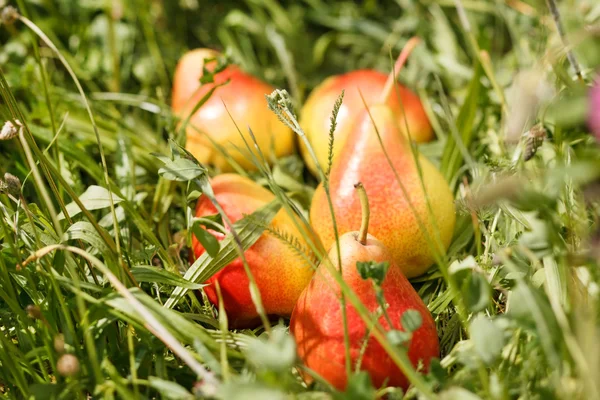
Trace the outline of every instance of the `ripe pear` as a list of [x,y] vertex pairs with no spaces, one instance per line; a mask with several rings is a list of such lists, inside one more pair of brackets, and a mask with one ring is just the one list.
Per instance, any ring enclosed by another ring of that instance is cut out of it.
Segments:
[[230,65],[214,75],[214,83],[201,84],[200,79],[203,75],[203,66],[213,72],[217,61],[207,61],[216,57],[220,54],[214,50],[202,48],[188,52],[180,60],[176,68],[172,93],[172,108],[175,115],[185,120],[200,100],[217,85],[229,82],[217,88],[207,101],[192,116],[186,129],[186,148],[202,163],[214,165],[222,171],[231,171],[232,167],[227,160],[217,149],[208,137],[218,144],[224,147],[234,160],[247,170],[253,170],[255,167],[245,153],[247,148],[235,125],[236,123],[248,143],[253,144],[248,131],[249,126],[252,130],[260,147],[268,160],[273,156],[279,157],[290,154],[294,151],[294,137],[292,131],[278,120],[277,116],[268,109],[264,95],[271,93],[275,88],[244,72],[234,65]]
[[[368,181],[369,185],[366,189],[371,200],[372,218],[370,232],[388,248],[394,261],[409,278],[423,274],[434,261],[433,251],[428,242],[435,245],[437,232],[442,245],[447,248],[452,237],[455,223],[455,210],[452,193],[446,181],[437,168],[427,159],[416,152],[422,175],[424,191],[410,143],[399,131],[396,118],[390,107],[380,104],[370,107],[372,119],[366,110],[359,114],[338,157],[333,163],[330,176],[330,191],[339,235],[353,230],[360,222],[360,203],[353,193],[353,182]],[[322,182],[316,190],[312,201],[310,213],[311,224],[326,248],[330,248],[335,240],[333,224]],[[406,197],[381,146],[386,150],[397,174],[406,191]],[[429,216],[425,193],[431,206],[433,218]],[[382,144],[380,144],[373,121],[381,137]],[[425,229],[421,229],[419,218]]]
[[[373,283],[361,277],[357,269],[357,262],[389,262],[388,270],[381,285],[387,316],[380,315],[377,319],[385,331],[392,329],[403,331],[401,316],[408,310],[415,310],[421,315],[422,323],[412,334],[408,349],[408,356],[415,369],[421,360],[426,371],[432,358],[439,357],[439,345],[435,323],[426,306],[404,275],[383,243],[367,232],[367,224],[363,224],[360,232],[349,232],[341,236],[339,242],[341,257],[342,278],[372,315],[382,314]],[[298,353],[305,365],[314,371],[339,390],[344,390],[348,382],[345,367],[344,327],[340,300],[341,288],[323,262],[319,266],[311,282],[302,293],[291,317],[290,330],[297,343]],[[374,385],[380,388],[383,384],[405,388],[409,386],[408,380],[375,338],[354,307],[347,302],[346,307],[352,370],[360,359],[360,370],[368,372]],[[328,255],[332,268],[338,268],[338,254],[334,245]],[[366,349],[362,349],[367,339]]]
[[[364,108],[364,103],[360,96],[360,92],[368,105],[376,104],[388,78],[386,74],[374,70],[364,69],[328,78],[311,92],[302,109],[300,122],[321,166],[326,167],[328,159],[330,119],[333,106],[340,93],[345,90],[343,102],[338,113],[334,144],[334,160],[340,155],[341,149],[352,127],[353,120]],[[394,114],[395,121],[405,135],[407,125],[412,139],[418,142],[427,142],[433,138],[433,132],[427,116],[418,96],[402,85],[397,85],[398,91],[394,90],[387,100],[387,104]],[[308,169],[316,176],[318,176],[317,168],[305,145],[302,141],[300,149]]]
[[[314,271],[305,261],[284,242],[266,230],[262,235],[244,254],[259,290],[266,314],[289,317],[300,294],[310,280]],[[249,280],[240,257],[238,258],[214,275],[206,283],[210,284],[204,288],[210,302],[218,306],[218,298],[214,283],[218,280],[221,290],[225,309],[232,327],[252,327],[258,324],[260,320],[252,300],[249,288]],[[271,192],[249,179],[235,174],[222,174],[211,180],[211,185],[216,199],[233,223],[272,201],[275,197]],[[303,238],[294,226],[290,216],[282,209],[272,220],[270,227],[279,232],[297,238],[303,246]],[[199,199],[194,213],[198,217],[217,214],[217,210],[209,199],[203,195]],[[192,242],[194,256],[198,258],[206,251],[194,236]],[[226,236],[211,229],[207,230],[221,241]]]

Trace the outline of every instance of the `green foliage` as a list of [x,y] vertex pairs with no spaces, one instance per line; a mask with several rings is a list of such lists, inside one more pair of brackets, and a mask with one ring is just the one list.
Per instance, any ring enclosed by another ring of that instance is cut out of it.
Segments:
[[[109,208],[111,204],[110,196],[112,196],[114,204],[117,204],[124,200],[100,186],[92,185],[86,189],[86,191],[79,196],[79,200],[87,210],[95,210]],[[66,212],[70,217],[74,217],[81,212],[81,209],[75,201],[65,206]],[[65,215],[61,212],[58,216],[59,219],[64,219]]]
[[368,373],[364,372],[360,372],[350,377],[348,386],[345,392],[337,394],[333,399],[340,400],[352,400],[350,399],[363,400],[372,399],[376,396],[376,392],[372,385],[370,377]]
[[181,287],[192,290],[197,290],[203,287],[205,285],[190,282],[180,276],[159,268],[148,266],[139,265],[131,268],[131,273],[137,282],[161,283],[177,287]]
[[[599,296],[598,245],[600,150],[585,124],[588,114],[588,88],[600,66],[597,25],[600,21],[600,8],[592,1],[558,3],[569,46],[557,34],[545,1],[330,1],[280,2],[272,0],[178,1],[17,1],[13,3],[26,18],[0,26],[0,122],[20,120],[23,132],[0,142],[0,176],[21,182],[0,192],[0,393],[6,398],[124,398],[321,399],[400,398],[399,390],[373,387],[366,372],[353,375],[345,393],[336,392],[315,375],[313,385],[304,380],[310,374],[296,361],[294,343],[282,324],[272,329],[228,331],[201,291],[205,281],[235,259],[267,230],[314,265],[321,248],[307,246],[267,225],[282,208],[306,218],[316,180],[305,172],[297,154],[277,161],[271,168],[247,175],[274,190],[279,199],[228,227],[221,215],[193,218],[194,203],[202,195],[212,195],[207,177],[216,171],[199,164],[181,146],[190,116],[173,116],[169,108],[171,79],[178,59],[187,49],[204,46],[226,50],[215,63],[218,72],[231,62],[279,88],[265,103],[301,136],[296,114],[310,90],[330,75],[360,68],[391,69],[389,53],[397,54],[412,35],[422,38],[399,79],[419,95],[438,139],[418,148],[438,166],[454,188],[459,212],[455,236],[446,254],[449,276],[436,267],[412,282],[435,318],[442,351],[421,384],[411,386],[404,398],[428,397],[430,387],[440,399],[600,398],[598,359]],[[417,311],[409,310],[402,317],[403,331],[386,331],[386,338],[400,355],[422,322]],[[208,251],[190,265],[187,243],[193,233]],[[366,263],[363,276],[380,286],[387,269]],[[73,375],[58,365],[65,354],[75,357],[80,372]],[[532,126],[543,126],[547,138],[534,142]],[[220,243],[201,226],[226,234]],[[215,93],[212,89],[193,107],[195,112]],[[568,58],[580,64],[583,77],[577,78]],[[341,98],[332,107],[333,133]],[[383,292],[377,291],[382,311],[386,308]]]

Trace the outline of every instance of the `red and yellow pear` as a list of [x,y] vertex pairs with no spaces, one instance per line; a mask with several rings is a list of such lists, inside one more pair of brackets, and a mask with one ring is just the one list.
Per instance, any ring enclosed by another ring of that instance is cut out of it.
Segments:
[[212,142],[222,146],[237,163],[247,170],[256,169],[245,152],[246,148],[240,130],[249,143],[253,143],[247,128],[252,129],[260,148],[269,160],[273,156],[279,157],[293,153],[294,147],[294,139],[292,131],[278,120],[277,116],[268,109],[264,96],[274,91],[273,87],[246,73],[234,64],[215,74],[213,83],[200,84],[200,80],[203,75],[203,67],[210,71],[214,71],[219,53],[213,50],[201,48],[191,51],[185,54],[178,63],[174,78],[172,97],[172,107],[174,114],[184,120],[188,117],[200,100],[214,88],[219,85],[207,101],[192,115],[186,128],[186,147],[201,163],[214,165],[222,171],[231,171],[232,167],[225,157]]
[[[307,263],[284,242],[270,233],[266,231],[244,254],[260,293],[265,313],[269,315],[289,316],[300,294],[310,280],[314,271]],[[204,289],[211,303],[218,305],[218,300],[215,283],[219,283],[226,312],[232,327],[253,327],[261,321],[252,300],[249,288],[249,280],[240,257],[207,280],[208,285]],[[271,192],[249,179],[235,174],[221,174],[210,181],[216,199],[232,223],[253,212],[272,201],[275,197]],[[282,209],[273,219],[270,226],[279,232],[297,238],[303,244],[303,238],[295,227],[291,217]],[[213,215],[218,212],[210,200],[203,194],[198,201],[195,212],[196,217]],[[193,236],[192,242],[194,257],[199,258],[205,250],[199,241]],[[221,233],[208,229],[219,241],[226,237]]]
[[[453,195],[448,184],[438,169],[426,158],[417,151],[413,154],[410,141],[401,133],[392,109],[387,104],[377,104],[360,113],[353,123],[345,143],[333,164],[329,178],[330,192],[339,235],[353,230],[360,222],[360,203],[353,194],[353,183],[359,181],[370,182],[367,188],[373,215],[370,232],[386,246],[395,262],[409,278],[423,274],[435,261],[434,251],[440,252],[448,247],[453,234],[455,222],[455,211]],[[322,182],[316,190],[312,201],[310,213],[311,224],[326,248],[330,248],[335,241],[334,227],[325,191]]]
[[[302,126],[320,165],[324,168],[328,161],[329,137],[331,111],[336,100],[342,91],[346,91],[337,118],[337,127],[334,133],[334,160],[340,155],[342,147],[352,127],[354,118],[365,108],[364,104],[371,105],[378,103],[381,94],[390,83],[388,75],[375,70],[362,69],[330,77],[315,88],[307,99],[301,111],[300,125]],[[433,132],[427,116],[419,97],[407,88],[398,84],[385,102],[393,112],[396,124],[404,135],[408,135],[417,142],[427,142],[433,138]],[[316,176],[319,176],[317,168],[305,145],[301,141],[300,149],[308,169]],[[412,41],[407,45],[414,45],[417,41]]]
[[[363,222],[359,232],[349,232],[341,236],[339,242],[341,258],[338,258],[336,246],[331,247],[328,258],[320,264],[313,278],[301,295],[291,317],[290,330],[297,343],[299,356],[306,366],[314,371],[339,390],[344,390],[348,382],[345,366],[346,359],[343,318],[340,300],[341,289],[331,272],[331,268],[337,269],[341,260],[341,274],[344,281],[371,314],[376,315],[382,309],[375,288],[370,280],[363,279],[357,268],[357,262],[390,263],[381,286],[387,315],[381,315],[376,318],[385,332],[393,329],[405,332],[400,319],[407,310],[416,310],[421,316],[421,324],[412,334],[408,349],[408,357],[415,368],[421,361],[426,371],[432,358],[439,357],[439,344],[434,320],[423,302],[381,241],[367,233],[368,225],[368,213],[363,213]],[[409,385],[408,380],[372,333],[372,325],[368,327],[355,308],[349,303],[345,305],[349,339],[349,349],[352,371],[360,361],[359,369],[368,372],[374,385],[380,387],[385,384],[406,389]],[[366,202],[366,194],[360,197]]]

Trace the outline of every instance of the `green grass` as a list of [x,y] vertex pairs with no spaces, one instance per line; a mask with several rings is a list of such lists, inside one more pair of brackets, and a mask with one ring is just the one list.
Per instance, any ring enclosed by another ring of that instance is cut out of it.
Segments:
[[[218,311],[192,291],[252,244],[278,209],[307,212],[316,179],[304,172],[301,158],[294,154],[267,168],[259,154],[252,160],[261,168],[250,176],[273,191],[278,200],[234,225],[237,238],[230,236],[214,258],[206,254],[190,266],[187,255],[196,191],[211,192],[205,175],[218,173],[180,157],[178,121],[170,112],[170,85],[177,60],[188,48],[211,47],[227,51],[245,70],[289,92],[296,111],[313,88],[330,75],[360,68],[391,69],[390,52],[395,57],[412,35],[423,39],[400,74],[400,80],[420,95],[439,140],[418,147],[441,170],[455,192],[458,216],[453,243],[430,272],[412,282],[436,319],[442,354],[427,375],[417,378],[405,396],[450,399],[600,399],[599,292],[600,150],[585,126],[586,92],[600,66],[600,6],[592,0],[567,0],[558,4],[570,48],[564,47],[545,1],[447,0],[288,1],[118,0],[17,0],[22,20],[0,26],[0,121],[22,121],[23,136],[0,142],[0,178],[7,172],[19,178],[22,188],[0,194],[0,395],[9,398],[151,398],[184,399],[214,395],[224,399],[371,399],[377,394],[401,399],[400,390],[373,387],[359,375],[345,393],[337,393],[321,381],[307,387],[299,377],[300,365],[284,321],[267,321],[255,330],[231,331]],[[547,136],[527,162],[522,154],[533,152],[529,126],[540,122]],[[316,242],[300,250],[310,264],[324,251]],[[382,337],[397,363],[403,364],[403,351]],[[583,72],[578,80],[566,55],[569,49]],[[345,287],[345,301],[354,304],[354,294]],[[302,232],[309,229],[305,218],[297,220]],[[290,247],[299,245],[280,234]]]

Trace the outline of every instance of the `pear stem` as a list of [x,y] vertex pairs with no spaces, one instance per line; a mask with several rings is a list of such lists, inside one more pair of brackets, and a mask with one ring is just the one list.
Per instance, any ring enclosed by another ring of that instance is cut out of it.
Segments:
[[368,197],[365,189],[362,183],[358,181],[354,186],[358,193],[361,205],[362,211],[362,218],[361,225],[358,237],[358,241],[363,245],[366,245],[367,241],[368,228],[370,215],[370,211]]
[[398,76],[400,71],[406,62],[409,56],[417,45],[418,45],[421,39],[415,36],[409,39],[398,57],[381,93],[379,100],[379,104],[385,104],[390,96],[395,82]]

